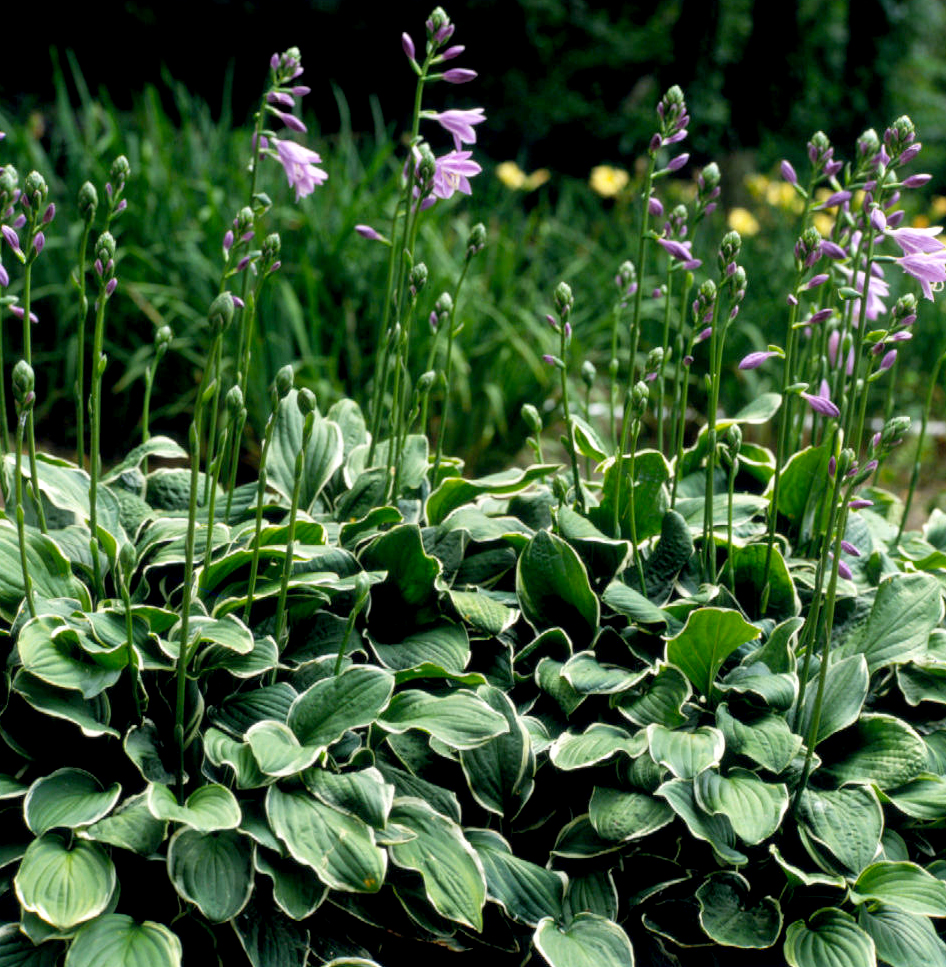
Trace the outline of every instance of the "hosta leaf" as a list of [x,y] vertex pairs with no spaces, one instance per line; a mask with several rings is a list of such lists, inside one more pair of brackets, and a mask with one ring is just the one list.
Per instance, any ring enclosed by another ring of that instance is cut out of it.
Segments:
[[484,686],[477,690],[478,696],[495,711],[503,715],[508,725],[508,732],[491,739],[478,748],[460,751],[460,763],[473,796],[486,809],[501,816],[515,816],[530,793],[535,769],[535,758],[529,732],[511,701],[502,690],[491,686]]
[[123,739],[123,747],[130,760],[134,763],[139,772],[146,781],[170,785],[175,781],[175,775],[165,765],[165,759],[170,757],[171,751],[159,732],[155,723],[148,719],[144,719],[141,725],[131,727]]
[[13,690],[19,694],[35,709],[51,717],[69,721],[78,726],[85,736],[92,738],[104,735],[119,738],[119,732],[108,723],[110,709],[107,694],[103,692],[87,701],[80,692],[57,688],[44,682],[21,668],[17,671],[12,684]]
[[19,930],[19,924],[7,923],[0,927],[0,967],[55,967],[61,950],[55,944],[45,943],[37,946]]
[[888,665],[902,663],[925,654],[930,634],[944,618],[944,607],[940,582],[932,575],[919,572],[908,574],[898,573],[881,581],[877,589],[872,610],[865,626],[860,627],[842,643],[838,656],[859,653],[865,656],[870,674]]
[[114,813],[79,831],[78,836],[132,851],[144,856],[150,856],[159,849],[166,836],[167,823],[153,817],[147,805],[146,794],[142,793],[123,802]]
[[389,847],[392,862],[399,866],[417,871],[421,874],[428,899],[437,913],[450,920],[464,924],[478,931],[482,931],[482,910],[486,897],[486,881],[482,863],[456,823],[431,809],[425,802],[412,798],[396,799],[390,817],[392,822],[402,825],[415,834],[415,838]]
[[598,600],[591,588],[585,567],[576,553],[565,541],[546,531],[539,531],[529,542],[520,554],[516,574],[516,590],[523,615],[537,631],[559,626],[576,642],[589,640],[599,621],[600,607]]
[[764,949],[772,946],[777,940],[782,928],[782,916],[778,901],[766,895],[756,906],[747,907],[746,902],[749,891],[749,882],[738,873],[722,872],[710,875],[697,891],[696,896],[700,906],[700,922],[704,930],[714,941],[725,946],[754,949]]
[[499,635],[513,625],[519,616],[518,609],[509,607],[480,591],[467,591],[451,589],[448,593],[451,603],[462,620],[475,629],[491,635]]
[[549,916],[539,921],[532,942],[550,967],[633,967],[634,957],[631,943],[624,931],[616,923],[592,913],[578,913],[566,928]]
[[304,920],[319,907],[327,895],[328,889],[310,870],[291,859],[282,858],[278,854],[257,849],[254,862],[257,871],[271,878],[273,885],[273,897],[277,905],[286,915],[295,920]]
[[703,607],[691,612],[683,629],[667,641],[667,661],[680,668],[697,689],[704,695],[708,696],[718,671],[728,656],[740,646],[760,636],[760,630],[746,621],[737,611],[712,607]]
[[582,858],[595,857],[614,852],[621,848],[620,841],[605,839],[598,834],[591,822],[588,814],[583,814],[572,819],[561,828],[551,851],[553,855],[569,858]]
[[[861,654],[830,662],[828,668],[818,730],[813,742],[814,746],[836,732],[853,724],[857,719],[868,692],[869,674],[866,661]],[[806,737],[809,732],[818,691],[814,683],[810,683],[797,727],[800,734]]]
[[910,782],[893,789],[888,789],[881,793],[882,801],[891,803],[902,812],[915,819],[932,820],[940,820],[946,817],[946,778],[940,775],[922,773]]
[[858,924],[874,940],[879,958],[892,967],[946,967],[946,946],[927,917],[910,914],[895,907],[880,903],[860,906],[858,910]]
[[696,800],[692,780],[675,779],[664,783],[657,789],[656,794],[666,799],[673,810],[686,824],[693,836],[709,843],[718,856],[726,863],[736,866],[746,863],[749,859],[735,848],[736,837],[731,824],[726,816],[721,814],[709,815],[700,808]]
[[110,812],[120,798],[121,788],[117,783],[105,790],[93,775],[82,770],[65,768],[33,783],[24,801],[24,810],[27,826],[37,837],[56,827],[74,828],[92,824]]
[[285,722],[294,701],[299,695],[288,682],[280,682],[274,685],[262,686],[245,693],[237,693],[216,708],[209,710],[209,717],[213,723],[236,737],[241,738],[254,723],[269,719]]
[[725,748],[724,736],[719,730],[711,727],[700,727],[690,732],[669,729],[657,724],[651,724],[646,731],[651,756],[657,763],[666,766],[676,777],[689,780],[703,771],[719,764]]
[[168,874],[178,893],[185,899],[195,904],[209,921],[219,923],[232,919],[247,903],[253,888],[253,860],[254,848],[251,840],[233,830],[211,833],[203,833],[185,827],[178,830],[170,840],[167,857]]
[[561,916],[566,879],[564,874],[551,871],[514,855],[508,843],[496,833],[490,830],[470,829],[465,831],[468,840],[474,848],[482,863],[485,872],[488,898],[501,905],[509,916],[534,927],[545,916],[557,918]]
[[549,751],[552,763],[559,769],[568,771],[596,765],[609,759],[621,752],[632,758],[636,757],[647,748],[647,738],[642,731],[633,736],[624,729],[601,722],[591,723],[584,733],[563,732],[553,743]]
[[[758,602],[764,590],[768,589],[766,614],[779,620],[787,619],[799,614],[801,610],[801,602],[787,565],[778,547],[759,542],[732,548],[735,580],[735,593],[739,601]],[[768,576],[766,584],[762,583],[764,574]]]
[[797,676],[793,673],[774,673],[762,662],[755,662],[748,665],[740,665],[730,671],[723,680],[717,683],[719,690],[724,693],[732,691],[738,694],[753,694],[759,696],[770,708],[784,711],[792,707],[796,701],[799,685]]
[[619,581],[611,581],[605,589],[602,595],[602,601],[610,608],[616,612],[621,614],[638,624],[663,626],[667,624],[667,615],[663,610],[638,591]]
[[71,846],[65,838],[55,833],[47,833],[31,843],[24,855],[14,881],[17,898],[24,909],[34,913],[47,923],[61,930],[73,927],[102,913],[108,906],[116,885],[116,871],[106,851],[96,843],[76,839]]
[[[789,520],[795,533],[799,534],[801,541],[807,541],[813,534],[823,532],[825,523],[823,505],[828,503],[822,499],[832,478],[829,469],[830,458],[837,453],[837,446],[825,444],[816,448],[809,447],[795,453],[782,469],[778,500],[778,512]],[[815,521],[820,508],[822,519]]]
[[685,723],[687,719],[681,708],[691,694],[691,686],[681,671],[672,665],[663,665],[658,662],[656,674],[651,678],[645,680],[628,694],[618,697],[617,708],[621,714],[635,724],[642,727],[655,723],[671,729]]
[[850,875],[857,876],[875,857],[883,829],[883,811],[876,795],[869,786],[844,786],[837,790],[823,790],[805,789],[799,798],[797,813],[798,822],[806,834],[824,846]]
[[600,504],[589,509],[588,517],[598,528],[610,533],[613,528],[616,503],[620,538],[632,539],[631,515],[633,507],[636,540],[642,541],[658,533],[664,516],[669,507],[669,495],[667,487],[670,477],[670,468],[662,454],[653,450],[638,450],[635,456],[632,481],[631,474],[631,462],[626,455],[621,463],[619,479],[617,462],[613,459],[606,463]]
[[371,725],[388,703],[394,687],[394,678],[389,672],[372,666],[358,665],[349,667],[339,675],[316,682],[296,698],[288,712],[288,725],[302,744],[310,746],[326,746],[336,741],[347,731]]
[[70,945],[64,967],[181,967],[182,947],[178,937],[164,925],[150,921],[138,922],[126,915],[113,913],[100,917],[80,930]]
[[304,927],[285,916],[277,909],[269,905],[263,906],[254,897],[233,922],[234,929],[251,967],[307,967],[311,963],[309,939],[309,933]]
[[[395,527],[376,538],[361,553],[361,564],[368,570],[388,571],[388,575],[384,582],[373,589],[372,600],[375,605],[383,592],[388,596],[382,600],[385,605],[406,607],[416,611],[427,605],[436,593],[434,583],[442,568],[439,561],[425,552],[420,529],[416,524],[403,524]],[[404,616],[390,614],[389,618],[400,618]]]
[[310,769],[305,772],[303,779],[308,789],[318,798],[328,805],[359,818],[377,829],[382,829],[386,826],[395,793],[394,786],[386,781],[378,769],[371,767],[360,771],[345,773],[336,773],[321,769]]
[[225,765],[232,769],[238,789],[256,788],[267,784],[272,781],[260,769],[249,744],[235,740],[215,728],[208,728],[205,732],[203,738],[204,753],[209,761],[219,767]]
[[597,833],[606,840],[627,841],[645,837],[671,822],[674,815],[673,810],[663,801],[641,792],[627,791],[596,786],[592,794],[589,807],[589,818]]
[[406,690],[396,694],[378,720],[379,724],[388,731],[401,733],[413,728],[427,732],[454,749],[472,749],[510,730],[505,715],[493,710],[486,702],[467,691],[455,692],[439,697],[420,690]]
[[412,632],[401,641],[395,644],[372,643],[373,649],[382,665],[395,671],[401,671],[424,665],[435,666],[454,674],[462,674],[470,658],[470,647],[468,635],[463,625],[445,623],[433,627]]
[[909,862],[899,862],[881,861],[868,866],[859,876],[851,892],[851,898],[854,903],[864,903],[870,901],[879,901],[909,913],[923,916],[946,917],[946,882],[939,879],[917,864]]
[[620,666],[612,665],[604,665],[598,662],[593,652],[580,652],[569,659],[563,667],[561,674],[579,694],[610,694],[628,690],[649,674],[649,669],[633,672]]
[[547,476],[560,468],[558,464],[532,465],[525,469],[514,468],[474,480],[467,480],[460,477],[447,477],[432,491],[427,500],[426,515],[431,524],[441,523],[451,511],[472,501],[481,494],[508,495],[520,492],[537,480]]
[[378,892],[383,882],[386,869],[386,854],[376,843],[372,829],[360,819],[331,807],[304,790],[286,791],[272,785],[266,795],[266,812],[271,827],[297,861],[314,870],[319,879],[331,888],[351,892]]
[[900,786],[916,778],[924,769],[927,749],[920,736],[903,721],[892,716],[879,714],[863,714],[851,732],[846,748],[850,749],[843,759],[823,768],[824,774],[839,783],[872,781],[883,789]]
[[569,878],[565,901],[565,905],[568,915],[573,916],[581,912],[590,912],[611,920],[616,920],[618,911],[618,898],[611,870],[600,869],[588,871],[579,875],[574,875]]
[[791,731],[784,718],[774,713],[767,713],[746,723],[732,716],[726,703],[721,703],[716,710],[717,725],[724,735],[727,751],[743,755],[774,773],[781,773],[794,759],[802,745],[802,738]]
[[222,785],[212,784],[201,786],[190,795],[183,806],[178,804],[170,788],[160,784],[150,784],[147,792],[149,809],[155,818],[179,823],[201,832],[214,832],[219,830],[236,829],[241,819],[240,807],[232,792]]
[[766,783],[753,773],[742,769],[732,769],[726,777],[708,769],[696,777],[694,787],[697,804],[708,813],[727,816],[737,836],[748,845],[756,845],[773,834],[780,824],[789,804],[788,788],[781,784]]
[[275,721],[264,721],[253,724],[246,734],[246,741],[261,772],[268,776],[283,777],[297,774],[314,763],[326,747],[322,745],[302,745],[288,726]]
[[[557,661],[551,658],[545,657],[540,660],[536,666],[534,676],[536,682],[540,689],[552,697],[560,707],[566,716],[570,716],[582,703],[586,697],[579,694],[561,673],[564,666],[562,662]],[[542,638],[556,636],[560,629],[551,629],[538,637]],[[562,634],[561,638],[567,642],[567,637]]]
[[805,922],[800,920],[793,922],[786,930],[783,952],[789,967],[876,967],[875,947],[872,938],[856,924],[853,917],[841,910],[829,907],[818,910]]
[[836,890],[843,890],[847,887],[844,877],[840,876],[805,870],[790,863],[783,857],[775,844],[770,842],[769,848],[770,853],[786,875],[790,886],[826,886]]

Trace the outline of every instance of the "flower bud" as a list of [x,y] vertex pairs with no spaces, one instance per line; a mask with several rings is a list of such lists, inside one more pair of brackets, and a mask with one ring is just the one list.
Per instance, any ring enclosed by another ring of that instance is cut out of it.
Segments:
[[430,391],[438,374],[433,370],[427,370],[418,378],[417,387],[417,393],[422,396]]
[[794,251],[795,257],[804,267],[809,268],[821,257],[821,248],[822,238],[815,226],[808,226],[796,243]]
[[12,383],[14,399],[18,416],[24,410],[32,406],[35,381],[34,371],[27,361],[20,359],[14,367],[12,374]]
[[905,416],[897,416],[888,420],[881,432],[881,447],[888,448],[898,445],[909,430],[911,423],[910,418]]
[[697,322],[704,320],[710,314],[715,302],[717,294],[716,284],[710,279],[707,279],[700,285],[694,305],[694,311]]
[[847,475],[855,464],[855,454],[852,448],[843,448],[840,453],[837,460],[837,472],[843,477]]
[[4,202],[13,201],[13,196],[18,184],[18,175],[15,167],[11,165],[0,168],[0,197]]
[[315,412],[317,408],[317,400],[313,391],[307,387],[302,387],[297,394],[297,405],[303,417]]
[[263,241],[261,247],[263,262],[270,262],[275,260],[278,256],[281,246],[281,240],[278,233],[270,233]]
[[697,177],[698,186],[701,193],[709,193],[719,186],[721,178],[721,174],[718,166],[714,161],[703,167]]
[[871,128],[864,131],[857,140],[856,145],[856,150],[859,161],[863,162],[869,160],[874,157],[880,148],[880,140],[875,130]]
[[427,282],[428,278],[428,269],[424,262],[418,262],[411,270],[409,277],[409,284],[412,294],[415,295],[423,289]]
[[833,155],[833,149],[827,136],[821,131],[817,131],[811,138],[807,146],[809,160],[816,170],[820,170],[824,165],[830,161]]
[[590,390],[594,383],[597,373],[594,365],[589,359],[582,362],[581,371],[581,377],[587,388]]
[[884,143],[892,158],[897,158],[903,151],[915,138],[915,128],[909,116],[903,115],[887,128],[884,134]]
[[574,299],[571,288],[566,282],[560,282],[554,291],[553,296],[553,302],[558,313],[563,320],[567,318],[574,303]]
[[654,380],[659,373],[663,366],[664,358],[664,351],[662,347],[655,347],[649,352],[645,362],[644,370],[645,374],[644,378],[646,382],[650,382]]
[[665,226],[665,234],[669,237],[682,239],[687,235],[687,224],[688,212],[685,205],[681,204],[674,207],[669,216]]
[[212,331],[215,335],[224,331],[232,321],[235,309],[233,298],[229,292],[223,292],[213,300],[208,311],[208,319]]
[[432,37],[438,33],[443,28],[449,25],[450,21],[448,16],[442,7],[438,6],[432,11],[425,24],[429,36]]
[[34,170],[29,173],[24,182],[24,195],[28,196],[30,203],[34,205],[38,206],[46,199],[48,192],[48,187],[46,181],[40,173]]
[[159,358],[164,355],[173,339],[173,332],[169,326],[163,325],[156,330],[155,339],[155,344],[156,352]]
[[478,253],[485,247],[487,236],[486,226],[480,222],[474,225],[471,229],[467,244],[467,251],[468,257]]
[[721,272],[736,259],[741,247],[741,237],[737,231],[733,230],[725,235],[721,241],[718,253],[718,261]]
[[227,393],[225,400],[228,416],[231,421],[236,421],[242,413],[244,405],[244,397],[239,385],[234,385]]
[[292,364],[286,364],[277,372],[275,380],[275,388],[279,398],[285,398],[293,388],[294,376]]
[[540,436],[542,429],[542,421],[538,411],[534,405],[527,403],[521,407],[521,414],[523,419],[533,434]]
[[638,381],[629,393],[629,405],[633,416],[638,419],[643,415],[646,410],[647,404],[649,397],[649,388],[646,382],[642,381]]
[[622,295],[631,295],[636,289],[637,281],[635,265],[630,261],[626,260],[619,266],[615,282]]
[[116,245],[114,237],[107,231],[103,231],[98,237],[94,251],[95,258],[104,266],[113,261],[116,249]]
[[116,194],[120,193],[124,187],[126,181],[130,174],[130,165],[126,156],[120,155],[115,158],[111,166],[109,177],[111,183],[114,185]]
[[436,169],[436,160],[430,147],[425,141],[420,145],[418,149],[420,156],[416,168],[416,175],[422,194],[428,194],[432,188]]
[[911,293],[900,297],[894,307],[891,316],[891,326],[893,327],[910,325],[915,320],[917,311],[917,301],[916,296]]

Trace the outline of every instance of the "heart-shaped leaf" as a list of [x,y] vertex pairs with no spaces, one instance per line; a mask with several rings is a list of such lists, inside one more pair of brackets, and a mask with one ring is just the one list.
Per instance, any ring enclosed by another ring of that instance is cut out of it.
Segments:
[[92,824],[110,812],[120,798],[121,788],[117,783],[105,790],[93,775],[83,770],[64,768],[32,784],[24,802],[24,809],[27,826],[37,836],[57,827],[74,828]]
[[704,695],[708,696],[717,673],[727,657],[740,646],[758,637],[761,631],[744,619],[737,611],[712,607],[703,607],[690,612],[683,630],[667,640],[667,661],[681,669],[693,685]]
[[566,927],[550,917],[543,918],[538,924],[533,937],[533,943],[550,967],[633,967],[634,961],[633,949],[627,935],[616,923],[592,913],[578,913]]
[[805,834],[827,848],[849,875],[857,876],[875,857],[883,829],[883,811],[874,791],[868,786],[853,785],[834,790],[805,789],[799,798],[797,813],[798,821]]
[[836,908],[822,908],[809,917],[807,924],[800,920],[790,924],[786,931],[783,952],[789,967],[854,967],[876,967],[875,945],[870,936],[855,923],[854,918],[845,912]]
[[646,731],[651,756],[656,763],[666,766],[678,778],[691,779],[703,771],[719,764],[725,749],[724,735],[717,729],[704,726],[691,731],[673,730],[652,723]]
[[879,958],[892,967],[946,967],[946,946],[927,917],[911,914],[895,907],[880,903],[862,904],[858,909],[858,925],[874,940]]
[[182,947],[177,936],[165,926],[151,921],[138,922],[124,914],[109,914],[97,919],[80,930],[70,944],[64,967],[181,967]]
[[160,820],[177,822],[201,832],[211,832],[235,828],[240,824],[241,816],[240,807],[232,792],[222,785],[210,784],[200,787],[189,796],[183,806],[178,804],[169,787],[158,784],[151,784],[148,789],[148,806],[153,816]]
[[749,882],[738,873],[722,872],[709,876],[697,891],[696,895],[700,908],[700,923],[707,934],[716,942],[725,946],[754,949],[763,949],[773,946],[781,932],[782,916],[778,901],[766,895],[757,905],[748,907],[746,902],[749,891]]
[[203,915],[214,924],[233,919],[247,903],[253,888],[253,845],[251,840],[232,830],[210,833],[203,833],[184,827],[176,832],[169,843],[167,859],[168,875],[180,895],[197,906]]
[[851,892],[852,902],[880,901],[903,911],[921,916],[946,917],[946,882],[939,879],[916,863],[881,861],[868,866],[859,876]]

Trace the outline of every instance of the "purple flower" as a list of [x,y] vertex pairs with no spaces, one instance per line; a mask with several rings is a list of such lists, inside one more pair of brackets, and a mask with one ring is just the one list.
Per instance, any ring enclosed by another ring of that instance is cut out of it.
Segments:
[[449,110],[437,113],[433,112],[425,116],[440,123],[442,127],[453,135],[456,150],[460,151],[463,144],[473,144],[476,140],[476,134],[472,126],[484,122],[485,118],[483,107],[466,110]]
[[870,218],[870,223],[874,230],[881,233],[885,231],[887,227],[886,217],[883,211],[879,207],[871,210],[869,218]]
[[438,55],[438,60],[442,61],[454,59],[464,52],[466,46],[462,45],[455,45],[448,48]]
[[9,276],[4,266],[0,262],[0,287],[5,287],[9,286],[10,281]]
[[[22,306],[14,305],[10,307],[10,311],[13,315],[22,320],[24,317],[24,310]],[[39,322],[37,315],[31,311],[29,317],[31,323],[35,324]]]
[[847,540],[841,540],[841,546],[842,550],[854,557],[861,557],[861,552],[857,547]]
[[896,360],[897,356],[897,349],[890,349],[884,356],[879,366],[879,371],[885,371],[891,368]]
[[931,174],[919,173],[910,176],[903,180],[902,185],[906,188],[916,188],[924,185],[931,180],[932,176]]
[[301,120],[292,115],[272,107],[268,109],[284,124],[290,129],[301,133],[305,133],[307,129]]
[[911,275],[919,281],[925,298],[932,300],[932,284],[941,285],[946,281],[946,249],[941,248],[939,253],[925,253],[907,254],[895,260],[905,272]]
[[670,160],[667,165],[667,170],[675,172],[679,170],[686,165],[689,159],[689,153],[684,153],[677,156]]
[[749,370],[757,368],[767,361],[771,357],[781,355],[774,351],[757,351],[749,354],[742,359],[737,367],[741,370]]
[[847,253],[839,244],[827,239],[823,239],[821,243],[821,254],[833,259],[842,259],[847,257]]
[[275,91],[270,91],[266,97],[268,103],[278,105],[282,107],[291,109],[294,105],[294,99],[288,93]]
[[360,235],[366,239],[384,241],[384,237],[371,226],[364,224],[355,225],[355,231]]
[[223,241],[223,248],[224,252],[228,252],[232,246],[234,241],[234,234],[232,230],[228,230],[225,234]]
[[663,206],[659,199],[655,197],[650,197],[648,201],[648,211],[651,216],[655,217],[659,217],[663,214],[664,210]]
[[[882,314],[886,312],[886,306],[881,300],[889,295],[889,287],[885,280],[872,276],[868,289],[866,314],[868,319],[874,321]],[[858,271],[855,276],[852,270],[844,266],[838,266],[849,280],[854,279],[854,288],[863,294],[865,281],[863,271]],[[853,304],[853,312],[856,319],[859,315],[861,299],[854,299]]]
[[822,273],[814,276],[808,281],[805,287],[807,289],[815,288],[825,283],[829,279],[829,275]]
[[660,238],[656,240],[672,258],[682,262],[690,262],[693,258],[691,251],[692,241],[681,242],[670,239]]
[[457,191],[468,195],[472,193],[468,178],[482,172],[481,166],[471,159],[471,151],[453,151],[436,159],[436,164],[432,194],[436,197],[446,199],[450,197]]
[[841,203],[849,200],[852,196],[851,192],[846,190],[840,190],[832,194],[822,203],[814,208],[813,210],[831,209]]
[[405,31],[401,36],[402,48],[407,57],[411,60],[415,60],[415,47],[411,37]]
[[812,325],[821,323],[832,316],[834,310],[828,306],[827,308],[823,308],[817,311],[809,318],[808,322]]
[[861,509],[873,506],[873,502],[871,500],[864,498],[856,498],[848,502],[848,507],[853,510]]
[[804,392],[799,394],[809,405],[814,412],[823,416],[836,418],[840,416],[840,412],[837,406],[828,397],[826,392],[815,395]]
[[442,79],[453,84],[460,84],[469,82],[473,80],[477,77],[477,73],[472,70],[460,68],[451,68],[443,73]]
[[105,287],[105,294],[106,298],[110,297],[115,290],[118,284],[117,278],[113,277],[108,282]]
[[15,253],[22,255],[19,239],[14,229],[7,225],[0,226],[0,230],[8,244]]
[[33,246],[38,256],[41,253],[45,245],[46,240],[43,232],[38,232],[33,239]]
[[782,160],[780,167],[781,175],[787,182],[793,185],[797,185],[797,175],[791,163],[787,160]]
[[315,166],[322,162],[319,154],[303,146],[291,141],[272,137],[271,142],[275,148],[277,158],[284,168],[290,186],[295,188],[296,201],[310,194],[316,186],[323,184],[329,175],[322,169]]
[[[837,564],[838,574],[842,577],[848,580],[851,580],[853,576],[849,566],[843,560],[838,559]],[[828,552],[828,557],[832,562],[834,559],[834,555],[830,552]]]
[[898,244],[905,255],[924,253],[935,253],[943,250],[943,244],[934,237],[942,233],[942,226],[935,226],[927,228],[917,228],[909,227],[889,229],[886,234]]

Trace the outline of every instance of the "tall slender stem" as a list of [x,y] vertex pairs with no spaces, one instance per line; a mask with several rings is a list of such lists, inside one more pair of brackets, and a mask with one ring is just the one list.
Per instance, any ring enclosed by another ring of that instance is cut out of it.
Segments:
[[100,443],[101,415],[101,383],[105,365],[105,358],[102,352],[105,308],[106,297],[103,290],[97,299],[93,342],[90,407],[91,432],[90,447],[90,488],[89,492],[90,514],[90,547],[92,556],[94,584],[98,597],[105,596],[100,563],[100,547],[97,528],[97,501],[98,483],[101,472]]
[[18,533],[19,552],[24,588],[24,594],[31,617],[36,617],[36,611],[34,602],[32,581],[29,573],[26,549],[26,538],[23,502],[22,464],[23,437],[29,411],[24,411],[17,419],[14,480],[15,488],[15,514]]
[[[35,501],[38,523],[42,533],[47,533],[47,524],[40,490],[36,454],[33,407],[30,407],[27,414],[27,437],[32,493]],[[32,257],[28,256],[24,268],[22,301],[23,313],[23,335],[24,357],[28,365],[32,366],[31,353],[31,323],[30,318]]]

